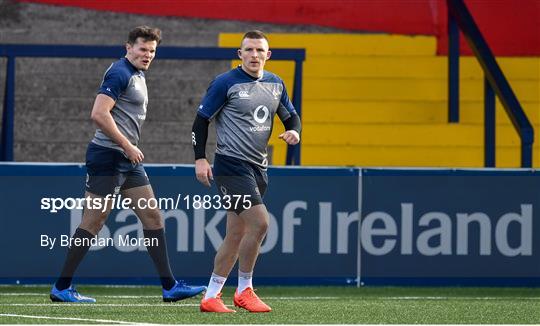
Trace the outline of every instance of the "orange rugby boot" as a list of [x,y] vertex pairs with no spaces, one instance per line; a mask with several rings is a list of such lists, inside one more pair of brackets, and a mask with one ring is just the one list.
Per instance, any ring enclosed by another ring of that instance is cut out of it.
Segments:
[[272,309],[267,305],[257,296],[252,288],[248,287],[243,292],[239,294],[235,290],[234,301],[235,306],[246,309],[250,312],[270,312]]
[[200,311],[203,312],[230,313],[235,313],[236,311],[228,308],[225,306],[221,298],[222,293],[219,293],[216,298],[209,298],[205,300],[204,297],[202,300],[200,306]]

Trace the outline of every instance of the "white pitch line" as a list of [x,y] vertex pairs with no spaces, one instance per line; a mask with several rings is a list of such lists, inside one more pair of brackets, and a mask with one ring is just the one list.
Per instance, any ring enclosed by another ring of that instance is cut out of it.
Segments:
[[162,298],[162,296],[156,295],[146,295],[142,296],[130,295],[99,295],[98,297],[106,298],[110,298],[129,299],[150,298]]
[[10,314],[0,314],[0,317],[16,317],[20,318],[41,319],[57,320],[80,321],[86,321],[100,323],[126,324],[137,325],[148,324],[150,323],[141,323],[124,321],[116,320],[92,319],[85,318],[65,317],[60,317],[40,316],[30,315]]
[[369,300],[540,300],[540,297],[470,297],[462,296],[458,297],[428,296],[396,296],[392,297],[382,296],[364,296],[361,295],[357,296],[348,296],[344,297],[328,296],[313,296],[281,297],[261,297],[262,299],[269,300],[335,300],[346,299]]
[[51,285],[45,284],[7,284],[0,284],[0,288],[9,287],[15,287],[28,288],[41,287],[45,287],[50,288]]
[[[450,297],[436,296],[424,296],[426,297],[418,296],[399,296],[395,297],[375,297],[376,299],[399,300],[540,300],[540,297],[509,297],[511,296],[505,297],[470,297],[464,296],[456,297],[448,296]],[[368,298],[370,297],[365,297]]]
[[[305,296],[283,297],[278,297],[266,296],[262,299],[279,300],[331,300],[343,298],[347,297],[325,296]],[[162,298],[162,296],[156,295],[98,295],[95,297],[102,298],[125,299],[143,299],[148,298],[153,299],[158,298]],[[0,296],[47,296],[49,293],[0,293]],[[356,297],[349,297],[352,298],[358,298]]]
[[[488,297],[490,296],[482,297],[454,296],[363,296],[360,294],[357,296],[348,296],[344,297],[332,296],[263,296],[260,298],[267,300],[328,300],[351,299],[369,300],[373,299],[380,300],[540,300],[540,296],[536,297],[516,297],[508,296]],[[152,299],[163,298],[159,295],[97,295],[98,298],[125,299]],[[47,296],[49,293],[19,293],[0,293],[0,296]]]
[[[280,299],[307,299],[311,298],[320,299],[352,299],[369,300],[373,299],[380,300],[540,300],[540,297],[513,297],[509,296],[491,297],[479,297],[457,296],[450,296],[446,297],[442,296],[395,296],[391,297],[387,296],[363,296],[359,295],[358,297],[354,296],[340,297],[287,297],[279,298],[275,297],[273,298]],[[265,297],[265,299],[269,299],[273,297],[271,297]]]
[[[334,300],[342,298],[348,298],[346,297],[324,296],[300,296],[290,297],[292,296],[286,297],[265,296],[260,298],[267,300]],[[354,298],[356,297],[352,297],[350,298]]]
[[463,297],[450,297],[424,296],[426,297],[418,296],[396,296],[392,297],[364,296],[360,295],[358,296],[336,297],[326,296],[322,296],[304,297],[300,296],[296,297],[261,297],[262,299],[269,300],[338,300],[342,299],[377,300],[503,300],[507,299],[512,300],[540,300],[540,297]]
[[50,307],[75,307],[79,308],[84,307],[162,307],[199,307],[199,304],[171,303],[144,304],[131,304],[111,303],[107,304],[95,303],[86,304],[68,303],[7,303],[5,304],[0,304],[0,306],[19,306]]
[[19,296],[17,295],[24,296],[43,296],[48,294],[46,293],[25,293],[19,292],[21,293],[0,293],[0,296]]
[[[262,299],[277,300],[333,300],[348,297],[324,296],[310,296],[278,297],[266,296]],[[158,298],[162,298],[162,296],[156,295],[99,295],[95,297],[102,298],[125,299],[140,299],[151,298],[153,299]],[[47,296],[49,293],[0,293],[0,296]],[[349,297],[352,298],[358,298],[356,297]]]
[[[162,296],[156,295],[99,295],[99,297],[104,298],[115,298],[124,299],[122,298],[129,299],[152,298],[162,298]],[[22,292],[18,293],[0,293],[0,296],[48,296],[49,293],[27,293]]]
[[[158,285],[125,285],[105,284],[86,284],[86,286],[94,287],[115,288],[157,288],[160,286]],[[50,290],[51,285],[49,284],[0,284],[0,288],[7,287],[33,288],[37,287],[38,288],[49,288]]]

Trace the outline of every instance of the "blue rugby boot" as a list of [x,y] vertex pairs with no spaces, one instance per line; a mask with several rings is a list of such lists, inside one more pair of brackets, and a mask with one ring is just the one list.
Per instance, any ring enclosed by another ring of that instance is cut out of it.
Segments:
[[80,295],[78,292],[72,285],[68,288],[61,291],[57,289],[55,285],[54,285],[51,291],[50,295],[50,299],[54,302],[62,302],[85,303],[94,303],[97,301],[93,298]]
[[170,290],[163,289],[163,302],[174,302],[192,297],[197,295],[201,293],[206,290],[206,286],[189,286],[182,280],[178,280],[175,284]]

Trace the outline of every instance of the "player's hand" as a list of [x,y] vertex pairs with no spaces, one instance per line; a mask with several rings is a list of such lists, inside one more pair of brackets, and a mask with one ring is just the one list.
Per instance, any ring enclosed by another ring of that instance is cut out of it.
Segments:
[[144,154],[142,152],[139,148],[131,144],[129,144],[124,150],[128,158],[133,164],[137,164],[142,162],[144,158]]
[[293,130],[289,130],[279,135],[279,138],[284,140],[287,144],[291,145],[295,145],[299,143],[300,137],[297,131]]
[[208,162],[205,158],[202,158],[195,161],[195,171],[197,180],[207,187],[210,187],[210,180],[213,180],[213,176],[211,168]]

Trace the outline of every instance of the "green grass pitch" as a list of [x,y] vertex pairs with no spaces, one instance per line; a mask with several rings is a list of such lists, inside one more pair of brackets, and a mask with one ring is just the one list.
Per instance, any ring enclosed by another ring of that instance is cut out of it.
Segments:
[[[0,286],[0,324],[7,324],[117,324],[138,323],[177,324],[382,324],[540,324],[540,288],[471,288],[365,287],[361,288],[343,287],[258,287],[258,295],[274,309],[271,313],[255,314],[240,310],[235,314],[199,313],[199,297],[173,303],[162,303],[160,288],[151,286],[129,287],[78,286],[80,293],[97,298],[97,304],[73,304],[53,303],[48,299],[49,287],[41,286]],[[223,297],[226,304],[231,305],[234,288],[225,288]]]

